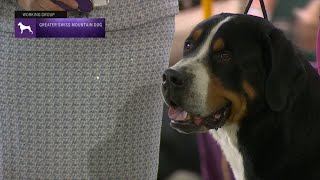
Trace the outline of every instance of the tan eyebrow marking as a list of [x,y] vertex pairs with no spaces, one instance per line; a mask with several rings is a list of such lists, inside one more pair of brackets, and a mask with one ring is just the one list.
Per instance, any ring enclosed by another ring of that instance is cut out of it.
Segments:
[[203,29],[201,28],[199,29],[197,29],[192,35],[192,39],[196,41],[199,39],[203,32]]
[[223,39],[221,38],[219,38],[215,40],[213,44],[213,50],[215,51],[219,51],[223,49],[224,49],[225,45],[225,43]]

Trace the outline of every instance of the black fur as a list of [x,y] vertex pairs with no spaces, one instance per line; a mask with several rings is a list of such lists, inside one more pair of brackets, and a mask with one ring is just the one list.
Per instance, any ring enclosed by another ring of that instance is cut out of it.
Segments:
[[[261,59],[256,61],[254,68],[262,67],[264,70],[252,71],[260,74],[250,74],[248,68],[244,71],[239,70],[240,74],[237,75],[249,81],[258,92],[258,98],[254,101],[250,102],[247,117],[241,121],[238,133],[238,139],[241,153],[244,160],[245,174],[247,180],[255,180],[259,179],[270,180],[320,179],[320,79],[318,74],[309,63],[303,57],[297,48],[286,38],[282,32],[274,27],[267,21],[260,18],[242,16],[234,19],[234,23],[239,23],[243,22],[243,26],[248,26],[239,32],[237,28],[233,28],[234,36],[242,36],[242,40],[247,35],[242,35],[241,31],[251,31],[251,38],[257,38],[260,43],[261,50],[251,51],[245,48],[252,46],[245,44],[254,42],[250,40],[246,41],[241,49],[252,56],[257,57],[261,56]],[[223,27],[221,31],[231,28],[232,25]],[[238,60],[242,62],[235,66],[241,69],[239,64],[243,64],[243,59]],[[224,77],[230,76],[222,72],[221,76]],[[222,33],[227,35],[227,32]]]
[[[238,135],[239,149],[244,161],[245,175],[247,180],[303,180],[320,179],[320,79],[317,73],[288,39],[284,35],[281,31],[276,28],[268,21],[264,19],[248,15],[220,14],[198,25],[196,29],[203,28],[204,32],[199,42],[195,42],[193,47],[185,52],[184,56],[190,56],[196,51],[198,46],[207,36],[210,29],[223,19],[232,15],[232,19],[221,26],[215,36],[220,37],[225,41],[225,46],[222,52],[214,52],[210,50],[206,61],[209,70],[219,78],[225,88],[237,93],[246,95],[242,85],[244,79],[253,86],[256,93],[254,100],[248,98],[247,115],[240,121]],[[220,59],[221,53],[230,52],[232,57],[230,61],[224,61]]]

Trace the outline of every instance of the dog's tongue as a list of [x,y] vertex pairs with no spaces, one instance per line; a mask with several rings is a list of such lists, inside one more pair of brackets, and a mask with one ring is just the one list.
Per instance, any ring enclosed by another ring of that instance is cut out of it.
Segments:
[[169,118],[172,119],[176,121],[185,121],[187,117],[188,113],[181,108],[175,108],[169,107],[168,114]]

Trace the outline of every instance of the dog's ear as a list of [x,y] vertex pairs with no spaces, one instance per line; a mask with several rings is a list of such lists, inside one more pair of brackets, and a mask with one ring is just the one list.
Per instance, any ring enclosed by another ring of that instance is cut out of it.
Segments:
[[267,33],[266,32],[263,40],[265,62],[269,68],[268,67],[267,77],[265,83],[265,95],[266,101],[270,108],[274,111],[279,111],[283,110],[286,106],[288,101],[289,95],[292,89],[297,88],[296,86],[303,81],[305,71],[300,59],[295,49],[292,44],[285,36],[281,30],[274,28]]

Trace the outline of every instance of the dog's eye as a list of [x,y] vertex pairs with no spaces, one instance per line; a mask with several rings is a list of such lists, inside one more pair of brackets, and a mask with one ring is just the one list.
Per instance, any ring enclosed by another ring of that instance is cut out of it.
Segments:
[[190,50],[192,46],[191,42],[187,40],[185,43],[184,48],[186,50]]
[[220,59],[224,61],[228,61],[231,60],[231,56],[232,58],[231,53],[230,51],[223,51],[220,55]]

